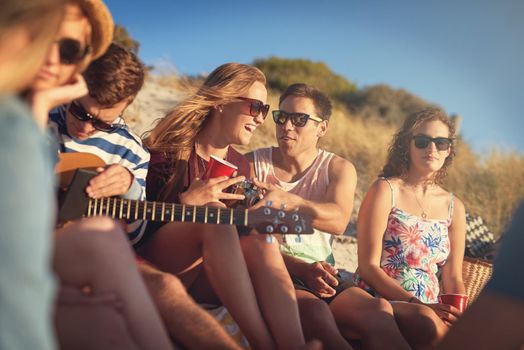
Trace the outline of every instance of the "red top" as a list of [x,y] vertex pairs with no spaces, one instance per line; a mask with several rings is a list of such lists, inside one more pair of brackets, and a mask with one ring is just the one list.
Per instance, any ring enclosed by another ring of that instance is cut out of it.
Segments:
[[[159,194],[171,176],[170,167],[164,153],[162,152],[151,151],[151,158],[149,164],[149,168],[146,180],[146,188],[147,200],[159,200]],[[166,199],[160,201],[179,203],[178,195],[187,190],[192,180],[197,177],[201,177],[204,173],[208,163],[194,152],[192,152],[188,161],[189,166],[184,177],[184,181],[182,186],[179,184],[173,187],[173,191],[169,193]],[[247,159],[240,153],[230,146],[225,159],[238,167],[237,176],[243,176],[250,178],[250,165]]]

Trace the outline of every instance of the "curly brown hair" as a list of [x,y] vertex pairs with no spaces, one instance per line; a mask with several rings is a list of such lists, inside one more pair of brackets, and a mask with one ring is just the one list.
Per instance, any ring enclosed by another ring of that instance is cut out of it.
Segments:
[[[444,111],[438,108],[430,107],[414,113],[407,117],[400,129],[395,135],[389,148],[386,163],[379,176],[387,178],[392,177],[404,177],[408,172],[410,164],[410,160],[409,151],[414,129],[426,122],[437,120],[445,124],[449,130],[449,138],[454,141],[456,132],[454,124]],[[447,171],[452,162],[455,155],[455,146],[453,141],[450,147],[450,153],[443,165],[437,172],[433,180],[436,184],[441,184],[443,180],[447,175]]]

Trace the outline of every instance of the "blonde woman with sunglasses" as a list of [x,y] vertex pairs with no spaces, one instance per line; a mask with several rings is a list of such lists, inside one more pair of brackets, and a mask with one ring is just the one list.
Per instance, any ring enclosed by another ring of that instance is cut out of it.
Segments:
[[[462,278],[462,265],[465,243],[465,207],[458,198],[444,189],[441,185],[454,156],[455,127],[443,111],[435,108],[428,108],[408,117],[394,138],[389,150],[388,158],[379,179],[371,186],[362,203],[358,219],[358,259],[359,265],[355,280],[360,286],[376,296],[380,296],[391,301],[399,326],[413,347],[422,347],[438,341],[462,313],[455,307],[439,303],[439,294],[464,294],[465,290]],[[420,321],[406,322],[406,316],[419,317]],[[442,290],[437,273],[441,269]]]
[[[245,196],[224,192],[225,188],[240,182],[249,176],[249,163],[231,145],[247,145],[257,127],[263,123],[268,113],[266,82],[264,74],[256,68],[243,64],[229,63],[216,68],[207,78],[197,92],[183,101],[156,125],[144,142],[151,152],[150,167],[147,180],[147,197],[152,200],[174,202],[191,205],[210,205],[224,208],[223,200],[242,200]],[[160,225],[148,224],[148,236],[140,252],[144,257],[162,270],[177,275],[198,303],[224,304],[254,349],[294,349],[304,344],[296,300],[291,282],[279,253],[278,244],[266,242],[266,237],[262,235],[239,236],[236,228],[231,225],[197,225],[189,223],[171,223]],[[222,158],[238,167],[238,176],[230,178],[226,176],[202,180],[211,156]]]

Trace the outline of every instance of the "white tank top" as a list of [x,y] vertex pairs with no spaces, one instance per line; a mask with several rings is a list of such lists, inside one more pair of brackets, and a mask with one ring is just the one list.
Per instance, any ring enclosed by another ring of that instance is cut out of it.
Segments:
[[[284,182],[277,178],[275,174],[272,159],[272,148],[257,149],[254,153],[254,163],[255,173],[258,180],[275,186],[283,190],[297,195],[308,200],[319,201],[323,201],[329,182],[329,163],[333,157],[333,153],[323,150],[319,150],[317,156],[312,164],[303,176],[295,182]],[[284,253],[301,259],[307,262],[326,261],[334,265],[334,259],[332,251],[332,243],[333,235],[320,231],[315,229],[314,235],[300,235],[300,242],[295,235],[285,235],[286,242],[281,245],[281,249]]]

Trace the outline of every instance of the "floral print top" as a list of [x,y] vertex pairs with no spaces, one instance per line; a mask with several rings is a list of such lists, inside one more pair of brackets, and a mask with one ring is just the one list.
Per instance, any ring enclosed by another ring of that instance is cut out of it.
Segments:
[[[408,213],[399,208],[395,207],[394,192],[390,182],[386,179],[392,191],[392,208],[388,217],[387,227],[383,239],[383,249],[381,259],[381,267],[389,276],[397,281],[404,289],[423,302],[428,303],[438,303],[439,287],[439,281],[437,275],[439,266],[444,265],[450,251],[450,243],[448,235],[448,227],[450,226],[453,209],[454,198],[452,193],[449,209],[448,220],[427,219]],[[379,296],[373,289],[362,280],[357,271],[354,278],[357,285],[374,295]]]

